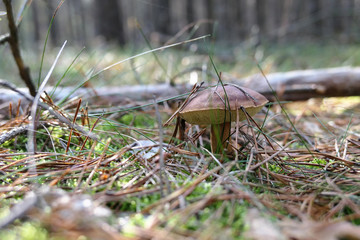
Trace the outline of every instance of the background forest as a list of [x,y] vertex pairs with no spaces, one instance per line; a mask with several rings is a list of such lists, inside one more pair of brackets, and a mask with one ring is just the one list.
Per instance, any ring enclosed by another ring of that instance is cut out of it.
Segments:
[[[57,15],[57,20],[53,22],[52,28],[50,32],[52,45],[57,46],[62,43],[63,39],[68,39],[81,46],[88,46],[99,41],[104,41],[116,43],[120,45],[133,44],[143,44],[144,40],[139,31],[139,26],[151,42],[161,45],[174,37],[181,31],[186,31],[182,38],[201,36],[207,34],[213,34],[217,42],[236,45],[248,41],[255,45],[261,41],[284,42],[298,40],[340,41],[344,43],[359,42],[360,2],[356,0],[346,0],[342,1],[330,0],[223,0],[188,0],[180,1],[158,0],[114,0],[102,1],[80,0],[78,1],[65,1]],[[26,14],[26,20],[22,25],[21,36],[26,39],[26,43],[33,47],[42,42],[49,26],[49,21],[59,2],[55,1],[33,1]],[[6,31],[6,22],[2,21],[1,30]],[[195,29],[190,27],[189,24],[197,25]]]
[[[356,0],[337,1],[333,0],[217,0],[172,1],[158,0],[147,1],[115,0],[101,1],[80,0],[76,1],[65,1],[56,13],[55,21],[51,21],[59,2],[55,1],[31,1],[31,4],[24,6],[21,1],[14,1],[15,12],[26,8],[25,20],[21,22],[19,34],[25,57],[31,68],[39,68],[41,56],[45,42],[48,49],[59,47],[67,39],[67,50],[78,53],[85,46],[80,58],[93,63],[88,66],[80,67],[85,75],[95,65],[108,63],[115,59],[136,54],[141,51],[201,36],[212,35],[204,41],[217,44],[215,48],[198,41],[177,48],[202,55],[212,53],[223,63],[228,64],[221,70],[230,71],[238,77],[244,77],[257,72],[252,60],[255,56],[258,61],[267,61],[266,66],[271,68],[271,71],[285,71],[296,69],[318,68],[331,66],[356,65],[357,58],[342,57],[339,52],[350,52],[354,55],[360,54],[354,46],[359,40],[359,17],[360,3]],[[121,84],[148,83],[150,78],[157,82],[168,81],[166,75],[160,73],[141,78],[130,74],[120,77],[110,76],[106,79],[109,85],[115,82]],[[204,62],[200,58],[197,63],[187,61],[186,54],[176,57],[164,56],[175,64],[173,65],[187,67],[200,67]],[[12,63],[2,58],[0,68],[6,78],[20,84],[17,77],[10,73],[16,70]],[[146,66],[140,61],[136,59],[130,62],[129,72]],[[311,65],[302,57],[313,53],[319,55],[319,59],[313,59]],[[0,24],[0,34],[7,34],[7,22],[3,20]],[[3,48],[3,54],[9,54],[9,48]],[[340,55],[340,59],[336,59],[333,55]],[[184,69],[178,68],[174,71],[180,72]],[[49,50],[46,55],[52,55]],[[45,58],[45,64],[49,61]],[[35,73],[31,72],[36,79]]]

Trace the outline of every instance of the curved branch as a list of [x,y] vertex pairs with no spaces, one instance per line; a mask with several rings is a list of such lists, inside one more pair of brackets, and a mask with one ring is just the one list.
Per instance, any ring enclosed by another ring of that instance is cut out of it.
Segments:
[[8,25],[10,33],[8,40],[12,53],[16,63],[19,70],[19,73],[21,77],[25,83],[31,95],[34,96],[36,95],[36,90],[31,78],[29,69],[25,64],[21,56],[19,45],[19,42],[17,28],[14,18],[12,10],[12,7],[11,0],[3,0],[4,4],[6,8],[8,21]]

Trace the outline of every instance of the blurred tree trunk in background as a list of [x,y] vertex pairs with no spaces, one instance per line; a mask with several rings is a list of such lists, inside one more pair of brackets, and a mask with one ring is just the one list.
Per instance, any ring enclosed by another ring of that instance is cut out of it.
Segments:
[[241,14],[241,20],[243,24],[243,28],[242,35],[244,36],[248,36],[252,37],[254,33],[258,32],[259,25],[257,20],[256,7],[256,0],[243,0],[245,1],[240,1],[242,2],[240,14]]
[[187,0],[182,0],[178,1],[169,1],[170,22],[169,23],[171,31],[170,32],[171,34],[175,34],[179,31],[189,23],[187,20],[187,6],[188,4]]
[[349,10],[354,8],[354,2],[349,0],[344,0],[342,1],[341,2],[341,8],[340,12],[341,16],[340,15],[341,23],[342,35],[343,40],[348,41],[351,36],[351,30],[353,19],[353,11],[351,11]]
[[213,14],[212,18],[217,20],[215,20],[217,25],[218,24],[216,33],[215,34],[216,39],[227,39],[229,40],[230,31],[234,30],[233,29],[233,25],[228,22],[227,12],[226,10],[229,0],[219,1],[214,0],[216,1],[213,1]]
[[[59,25],[58,21],[53,21],[51,26],[50,35],[51,43],[52,41],[53,45],[58,45],[59,43],[59,36],[58,38],[59,30],[58,25]],[[48,1],[46,4],[47,10],[46,12],[48,16],[48,22],[46,26],[49,27],[53,14],[57,6],[57,3],[53,1]],[[45,31],[43,30],[43,32],[47,32]]]
[[231,26],[232,30],[230,32],[230,40],[234,42],[238,41],[239,37],[240,35],[241,37],[242,24],[241,19],[240,2],[242,1],[234,0],[229,0],[228,3],[228,5],[226,7],[226,12],[228,12],[227,18],[228,24],[229,22],[228,26]]
[[[145,1],[139,0],[77,0],[75,1],[66,1],[58,12],[51,30],[51,43],[58,45],[66,39],[74,41],[82,45],[90,43],[99,36],[104,40],[122,44],[129,43],[133,44],[144,43],[144,38],[139,31],[140,26],[146,38],[152,40],[159,45],[163,44],[177,33],[188,27],[177,41],[187,39],[192,36],[199,36],[207,34],[214,34],[216,41],[227,43],[238,43],[249,40],[255,45],[261,41],[282,42],[305,39],[334,40],[340,40],[344,42],[360,42],[360,0],[210,0],[149,0]],[[33,1],[30,7],[33,27],[23,29],[22,37],[42,42],[54,11],[58,3],[53,1]]]
[[264,34],[270,38],[272,40],[276,40],[277,38],[277,30],[278,30],[277,26],[279,26],[278,20],[279,14],[277,13],[281,12],[281,2],[277,0],[261,0],[264,10],[263,8],[264,16]]
[[216,30],[216,39],[223,39],[229,42],[235,42],[240,40],[241,38],[244,39],[241,35],[242,35],[242,29],[243,23],[241,20],[242,14],[248,9],[242,9],[245,11],[242,11],[241,6],[241,1],[235,0],[226,0],[222,1],[214,0],[213,3],[213,15],[212,17],[218,25]]
[[285,36],[286,36],[289,31],[290,26],[293,21],[294,16],[293,15],[292,8],[293,10],[293,0],[289,0],[284,2],[283,11],[280,22],[280,27],[278,32],[278,36],[280,41],[284,41]]
[[327,38],[332,36],[334,31],[333,32],[334,20],[334,13],[336,12],[334,6],[335,8],[335,1],[338,1],[336,0],[320,0],[321,16],[321,30],[320,35],[321,33],[323,37]]
[[137,28],[136,27],[136,20],[134,16],[143,14],[139,11],[139,7],[137,7],[137,1],[131,0],[123,0],[119,2],[122,10],[123,15],[122,18],[123,23],[124,35],[125,42],[130,43],[136,44],[139,41],[137,32],[138,32]]
[[320,12],[321,13],[319,4],[319,0],[303,0],[307,2],[306,3],[304,7],[304,18],[308,18],[310,20],[309,21],[308,25],[313,26],[318,26],[316,27],[312,27],[306,28],[305,34],[309,35],[310,36],[319,36],[321,32],[320,30],[321,28],[321,24],[320,26],[321,21],[320,20],[321,16]]
[[74,29],[74,38],[79,42],[84,44],[86,41],[86,35],[87,37],[85,26],[86,26],[85,17],[86,12],[85,11],[82,1],[67,1],[70,5],[71,15],[72,15],[71,28]]
[[40,40],[40,35],[41,37],[40,30],[39,13],[37,4],[38,5],[37,1],[34,1],[32,4],[33,13],[32,16],[33,24],[34,28],[33,32],[34,36],[33,38],[35,42],[39,42]]
[[212,29],[211,28],[210,22],[207,21],[210,20],[210,14],[209,9],[210,9],[212,5],[211,4],[212,1],[204,0],[194,0],[190,2],[193,5],[189,6],[193,9],[193,18],[194,22],[198,22],[199,25],[196,27],[199,27],[198,34],[199,35],[205,35],[211,33]]
[[168,34],[169,32],[169,23],[170,19],[169,10],[169,1],[167,0],[157,0],[155,1],[156,5],[153,5],[152,10],[153,15],[152,17],[154,20],[154,27],[155,31],[158,31],[164,34]]
[[95,29],[97,34],[104,37],[106,41],[115,41],[121,45],[125,44],[125,41],[123,27],[121,19],[120,5],[118,0],[108,0],[104,1],[94,1],[93,3],[95,15],[94,13]]
[[358,37],[358,31],[356,29],[360,28],[359,27],[358,23],[360,22],[360,13],[359,15],[360,9],[360,0],[355,0],[354,2],[354,6],[352,10],[353,16],[353,22],[351,24],[352,28],[351,29],[351,36],[352,36],[351,40],[353,41],[357,39]]

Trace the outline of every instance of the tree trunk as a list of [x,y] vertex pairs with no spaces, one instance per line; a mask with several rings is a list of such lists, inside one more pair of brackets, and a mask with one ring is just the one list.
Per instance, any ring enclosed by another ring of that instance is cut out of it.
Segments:
[[[318,69],[314,70],[302,70],[278,73],[267,74],[266,77],[277,94],[280,100],[288,100],[293,101],[302,100],[306,100],[310,98],[335,97],[344,96],[360,96],[360,68],[341,67],[343,68]],[[275,100],[271,90],[263,76],[258,74],[243,80],[233,80],[232,82],[255,90],[261,93],[269,99],[271,100]]]
[[175,34],[183,28],[188,24],[187,19],[187,2],[186,0],[183,0],[179,1],[170,1],[169,3],[170,17],[170,27],[171,31],[170,32],[171,34]]
[[203,22],[199,25],[199,29],[197,32],[198,34],[196,35],[200,36],[205,35],[211,33],[211,27],[208,22],[204,22],[202,21],[210,19],[209,18],[208,11],[209,5],[206,3],[209,1],[205,0],[193,0],[192,3],[194,21],[199,22]]
[[286,40],[288,32],[292,23],[292,12],[293,0],[288,0],[283,2],[283,13],[281,17],[281,22],[278,33],[279,40],[283,42]]
[[104,37],[106,41],[115,41],[121,45],[125,43],[123,27],[121,22],[120,7],[117,0],[107,0],[105,1],[94,1],[95,21],[95,26],[97,34],[98,34]]
[[154,2],[156,3],[153,8],[153,9],[154,29],[157,32],[159,32],[168,36],[170,28],[168,22],[169,24],[170,19],[169,10],[169,1],[163,0],[158,0]]
[[259,29],[258,22],[256,16],[257,16],[256,5],[256,0],[244,0],[241,9],[242,20],[241,20],[243,24],[243,29],[242,34],[247,37],[254,37],[254,34],[258,34],[258,27]]
[[277,19],[278,15],[282,13],[281,9],[279,12],[279,8],[278,1],[276,0],[265,0],[264,4],[265,6],[265,22],[264,27],[266,35],[271,39],[269,40],[277,40],[277,34],[278,26]]
[[[53,46],[57,46],[59,42],[58,39],[59,41],[58,32],[59,34],[58,24],[56,20],[55,19],[52,23],[50,32],[50,36],[51,42],[53,45]],[[48,9],[47,14],[48,12],[48,18],[47,18],[49,22],[48,25],[49,25],[52,18],[55,10],[57,6],[57,4],[56,3],[52,1],[48,1],[47,4]]]
[[333,15],[335,10],[334,9],[334,4],[336,0],[320,0],[321,16],[321,32],[323,36],[327,38],[333,36],[334,28],[334,20]]

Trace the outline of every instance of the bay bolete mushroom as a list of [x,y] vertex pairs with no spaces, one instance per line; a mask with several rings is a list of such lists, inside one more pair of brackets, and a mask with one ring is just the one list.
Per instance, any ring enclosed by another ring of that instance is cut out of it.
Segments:
[[247,118],[241,108],[245,109],[247,113],[251,116],[255,115],[268,101],[263,95],[253,90],[231,84],[224,84],[201,91],[195,93],[179,112],[180,117],[190,124],[205,125],[211,125],[211,133],[210,137],[211,143],[211,149],[213,153],[220,153],[224,149],[226,141],[229,139],[230,135],[231,122],[237,121],[237,112],[239,115],[239,121],[245,120]]

